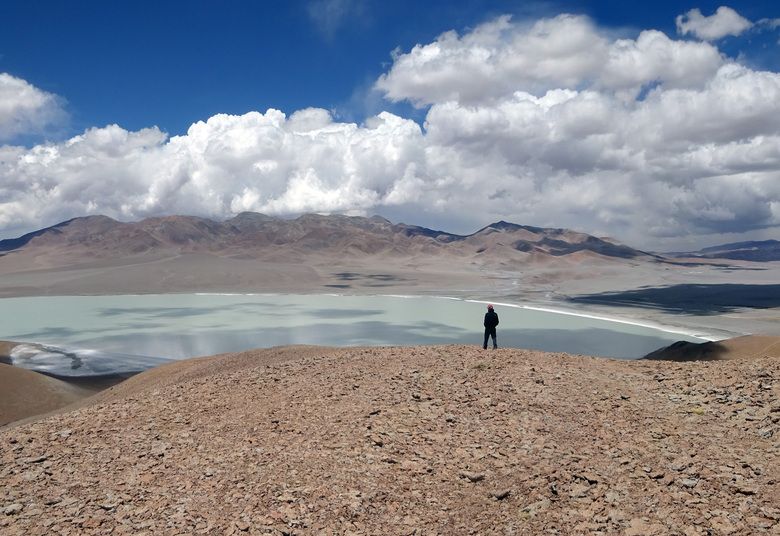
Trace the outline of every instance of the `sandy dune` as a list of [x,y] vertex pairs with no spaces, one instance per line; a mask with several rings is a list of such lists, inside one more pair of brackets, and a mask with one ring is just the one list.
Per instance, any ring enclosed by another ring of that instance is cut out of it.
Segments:
[[621,361],[518,350],[485,351],[468,345],[439,347],[334,349],[297,347],[246,352],[174,363],[143,373],[101,394],[80,409],[0,431],[0,531],[4,534],[414,534],[776,534],[780,526],[780,445],[780,359],[769,357],[708,362]]

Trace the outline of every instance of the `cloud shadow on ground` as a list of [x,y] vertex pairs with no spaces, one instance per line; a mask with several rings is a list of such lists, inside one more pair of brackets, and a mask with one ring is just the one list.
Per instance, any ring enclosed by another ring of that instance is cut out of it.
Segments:
[[659,309],[669,313],[683,314],[712,315],[726,313],[745,308],[755,308],[759,309],[780,307],[780,285],[776,284],[761,285],[757,284],[681,284],[663,287],[656,287],[582,295],[569,298],[568,301],[575,303],[636,307]]

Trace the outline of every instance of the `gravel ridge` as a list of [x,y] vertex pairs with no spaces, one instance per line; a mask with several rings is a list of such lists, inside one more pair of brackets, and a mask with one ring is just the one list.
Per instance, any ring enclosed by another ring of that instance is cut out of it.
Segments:
[[183,535],[188,534],[624,534],[629,535],[780,534],[780,359],[760,356],[749,360],[679,363],[617,360],[513,349],[486,351],[474,346],[448,346],[351,348],[285,347],[176,362],[136,376],[67,412],[0,430],[0,533],[6,535],[83,534]]

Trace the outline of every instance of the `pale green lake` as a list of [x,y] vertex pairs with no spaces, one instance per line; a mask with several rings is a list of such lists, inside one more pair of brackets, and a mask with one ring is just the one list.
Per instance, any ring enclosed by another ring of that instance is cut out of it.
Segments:
[[[52,346],[48,351],[27,347],[17,348],[12,358],[15,365],[61,375],[93,375],[142,370],[168,360],[279,345],[310,344],[333,346],[451,344],[482,344],[484,303],[450,298],[377,296],[172,294],[167,295],[72,296],[11,298],[0,299],[0,339],[29,342]],[[588,317],[497,304],[499,346],[633,359],[678,340],[701,342],[698,338],[655,328]]]

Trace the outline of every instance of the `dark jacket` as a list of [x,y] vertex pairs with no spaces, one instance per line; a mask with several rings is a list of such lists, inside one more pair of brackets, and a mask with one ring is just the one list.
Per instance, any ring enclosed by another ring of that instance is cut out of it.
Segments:
[[485,315],[483,324],[485,328],[492,329],[496,327],[499,323],[499,319],[497,313],[494,311],[488,311]]

